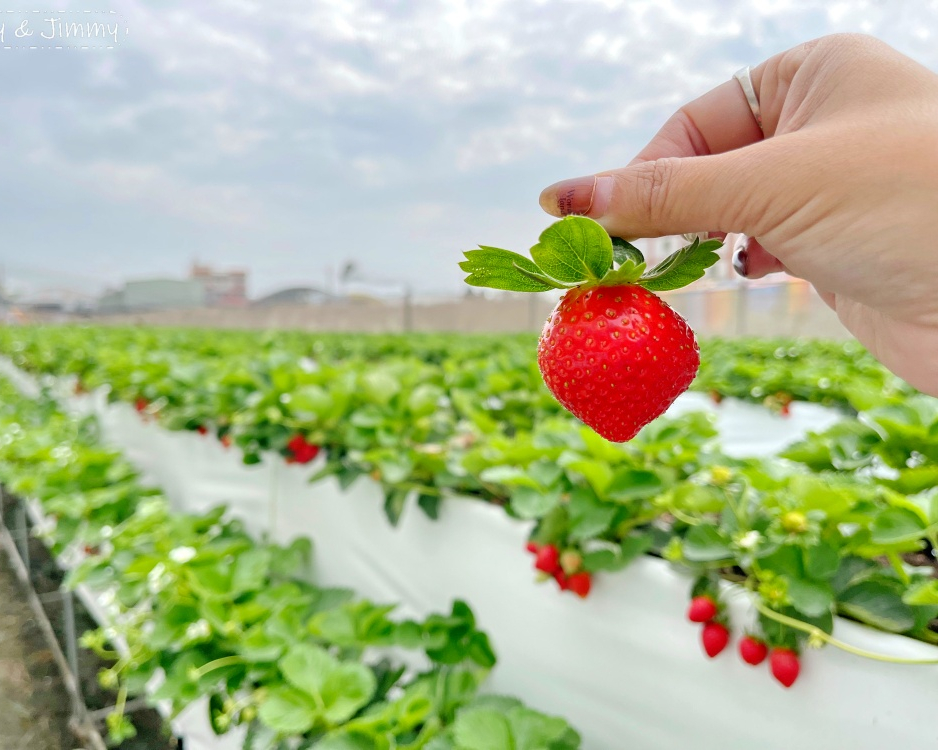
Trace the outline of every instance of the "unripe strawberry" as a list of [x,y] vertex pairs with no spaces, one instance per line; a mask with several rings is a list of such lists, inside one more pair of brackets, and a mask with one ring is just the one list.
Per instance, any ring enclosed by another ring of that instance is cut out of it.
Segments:
[[794,651],[784,648],[776,648],[772,650],[770,658],[770,665],[773,676],[786,688],[791,687],[798,678],[800,671],[800,661],[798,656]]
[[781,525],[786,532],[793,534],[798,534],[806,532],[809,527],[809,522],[807,516],[803,513],[799,511],[791,511],[782,515],[781,520]]
[[688,620],[695,623],[703,623],[708,622],[714,618],[718,612],[718,607],[712,598],[705,595],[693,597],[689,606],[687,614]]
[[574,593],[581,598],[585,598],[589,595],[591,588],[591,574],[585,571],[581,571],[568,577],[567,582],[567,589]]
[[739,647],[739,653],[744,662],[751,665],[756,666],[762,663],[768,657],[768,648],[765,643],[747,634],[740,640]]
[[556,546],[550,544],[546,544],[540,548],[536,554],[535,563],[535,568],[548,574],[553,575],[560,569],[559,560],[559,552]]
[[714,658],[724,650],[729,643],[730,635],[729,631],[725,626],[720,623],[714,622],[707,622],[704,626],[702,632],[702,644],[706,653],[710,658]]
[[560,559],[560,564],[565,573],[571,575],[579,571],[582,565],[582,556],[574,550],[568,550],[563,552]]

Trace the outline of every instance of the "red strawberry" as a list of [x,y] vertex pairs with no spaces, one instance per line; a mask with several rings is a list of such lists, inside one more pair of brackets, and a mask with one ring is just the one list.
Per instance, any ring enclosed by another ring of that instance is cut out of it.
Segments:
[[589,595],[591,588],[591,576],[589,572],[584,571],[573,574],[567,578],[567,589],[571,591],[580,597],[585,598]]
[[714,618],[718,613],[718,609],[716,604],[712,598],[704,595],[693,598],[688,609],[687,616],[690,621],[696,623],[703,623],[708,622]]
[[781,406],[780,411],[780,415],[783,417],[789,417],[791,412],[790,404],[786,403]]
[[556,572],[553,575],[553,576],[559,587],[561,591],[565,591],[569,589],[569,579],[567,575],[562,568],[558,568]]
[[783,648],[776,648],[772,650],[770,658],[770,665],[773,676],[786,688],[791,687],[798,678],[800,671],[800,662],[797,653],[789,649]]
[[756,666],[762,663],[766,658],[768,654],[768,647],[764,642],[748,635],[740,639],[739,648],[739,653],[744,662],[751,665]]
[[529,553],[533,554],[537,554],[540,548],[540,545],[533,541],[529,541],[526,545],[526,549]]
[[135,402],[135,408],[137,412],[142,413],[146,409],[148,405],[148,401],[142,397],[138,397]]
[[665,411],[677,397],[688,388],[699,367],[699,351],[694,335],[684,320],[652,292],[677,289],[702,277],[707,269],[719,260],[720,241],[696,239],[649,270],[640,250],[624,240],[611,237],[600,224],[584,216],[565,214],[578,213],[580,207],[569,202],[567,194],[558,200],[558,210],[567,216],[544,230],[530,252],[531,258],[487,245],[466,252],[461,266],[468,285],[523,292],[539,292],[554,289],[567,290],[547,321],[538,343],[538,364],[546,385],[561,404],[604,438],[618,442],[629,440],[643,427]]
[[287,463],[298,463],[303,464],[308,463],[315,459],[319,452],[320,448],[316,445],[310,444],[304,436],[300,434],[295,434],[288,443],[287,446],[292,455],[287,457]]
[[535,568],[550,575],[554,575],[560,569],[559,560],[559,552],[556,546],[548,544],[541,547],[536,554],[535,564]]
[[729,642],[730,634],[728,630],[724,625],[714,622],[709,622],[704,625],[702,632],[702,641],[703,647],[706,653],[710,658],[714,658],[725,649]]
[[208,428],[204,425],[199,425],[197,428],[197,432],[201,435],[205,436],[208,432]]
[[567,291],[549,318],[539,340],[538,363],[546,384],[561,404],[606,439],[618,442],[630,440],[644,426],[662,414],[680,394],[687,390],[699,367],[699,350],[693,333],[684,320],[656,295],[637,285],[578,287]]
[[228,434],[224,434],[220,439],[221,444],[226,448],[230,448],[232,444],[232,437]]

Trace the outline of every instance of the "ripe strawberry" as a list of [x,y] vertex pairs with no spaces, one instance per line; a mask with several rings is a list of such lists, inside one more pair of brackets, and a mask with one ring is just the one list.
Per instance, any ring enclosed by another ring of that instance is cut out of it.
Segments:
[[693,333],[682,318],[657,296],[638,285],[576,288],[567,292],[549,318],[540,338],[538,349],[538,364],[547,386],[562,405],[608,440],[619,442],[630,440],[644,426],[662,414],[680,394],[687,390],[699,367],[699,351]]
[[537,554],[540,548],[540,545],[533,541],[529,541],[526,545],[526,549],[529,553],[533,554]]
[[768,647],[764,642],[748,635],[740,639],[739,648],[740,655],[744,662],[751,665],[756,666],[762,663],[768,655]]
[[703,595],[694,597],[691,602],[688,609],[687,616],[690,621],[696,623],[703,623],[708,622],[714,618],[718,612],[717,605],[711,597]]
[[228,434],[224,434],[220,439],[221,444],[226,448],[230,448],[232,444],[232,437]]
[[558,568],[556,572],[553,575],[554,580],[556,581],[561,591],[565,591],[569,589],[569,579],[567,575],[562,568]]
[[773,676],[786,688],[791,687],[798,678],[800,671],[800,662],[797,653],[789,649],[783,648],[776,648],[772,650],[770,658],[770,665]]
[[148,401],[142,397],[138,397],[135,402],[135,408],[138,413],[145,411],[148,405]]
[[685,321],[653,292],[674,290],[698,278],[718,260],[719,241],[693,242],[648,271],[641,251],[623,240],[613,240],[597,222],[582,216],[568,216],[547,228],[531,251],[531,259],[509,251],[486,246],[466,252],[460,267],[470,275],[465,279],[469,285],[528,292],[567,289],[547,321],[538,343],[538,364],[546,385],[561,404],[604,438],[618,442],[630,440],[644,426],[664,412],[678,396],[688,388],[699,367],[699,351],[695,337]]
[[288,442],[287,447],[291,454],[287,459],[287,463],[296,463],[303,464],[308,463],[315,459],[319,452],[320,448],[316,445],[310,444],[303,435],[297,434]]
[[572,575],[567,578],[566,584],[567,589],[571,591],[580,597],[585,598],[589,595],[591,588],[591,577],[590,572],[582,571]]
[[204,425],[200,425],[197,427],[197,431],[201,436],[207,435],[208,431],[208,428]]
[[554,575],[557,571],[561,570],[559,563],[559,552],[556,546],[548,544],[541,547],[536,554],[535,564],[535,568],[549,575]]
[[710,658],[714,658],[725,649],[729,642],[730,634],[728,629],[722,624],[715,622],[709,622],[704,625],[702,632],[702,644],[706,653]]

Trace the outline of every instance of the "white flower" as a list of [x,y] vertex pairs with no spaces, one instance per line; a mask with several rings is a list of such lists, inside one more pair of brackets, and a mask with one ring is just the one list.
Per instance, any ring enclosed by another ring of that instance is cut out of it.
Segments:
[[752,530],[741,536],[737,541],[737,544],[740,548],[750,550],[756,547],[762,538],[760,532]]
[[108,539],[112,537],[113,533],[113,528],[110,526],[105,526],[101,528],[100,534],[101,534],[102,538]]
[[194,547],[179,547],[174,549],[169,553],[169,557],[172,561],[180,564],[184,564],[192,560],[196,556],[197,552]]
[[211,626],[205,619],[201,619],[187,626],[185,634],[186,640],[193,641],[208,638],[211,634]]
[[147,577],[147,587],[149,592],[154,595],[160,592],[166,586],[170,579],[166,572],[165,566],[160,562],[152,568]]

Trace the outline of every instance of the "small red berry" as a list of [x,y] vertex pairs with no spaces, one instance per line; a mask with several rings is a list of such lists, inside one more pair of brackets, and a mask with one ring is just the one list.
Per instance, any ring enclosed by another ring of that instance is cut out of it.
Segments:
[[197,428],[197,432],[201,435],[205,436],[208,432],[208,428],[204,425],[199,425]]
[[567,575],[562,568],[558,568],[558,569],[553,575],[553,576],[559,587],[561,591],[569,590],[569,579]]
[[718,609],[716,604],[712,598],[706,595],[694,597],[691,601],[687,614],[688,619],[692,622],[697,623],[703,623],[708,622],[714,618],[718,613]]
[[537,554],[540,548],[540,545],[533,541],[529,541],[526,545],[526,549],[529,553],[533,554]]
[[714,658],[725,649],[729,642],[730,634],[728,630],[724,625],[714,622],[709,622],[704,625],[702,632],[702,641],[703,647],[706,653],[710,658]]
[[790,404],[786,404],[781,405],[780,412],[781,417],[790,417],[791,411]]
[[220,442],[225,448],[229,448],[232,444],[232,437],[228,434],[226,434],[220,438]]
[[762,663],[768,657],[768,648],[765,643],[751,636],[747,635],[740,640],[739,647],[740,655],[744,662],[751,665],[756,666]]
[[770,658],[770,663],[772,674],[784,687],[788,688],[792,686],[799,676],[800,670],[800,663],[798,655],[793,650],[782,648],[777,648],[772,650]]
[[141,413],[145,411],[148,405],[148,401],[142,397],[138,397],[135,402],[135,407],[136,411]]
[[585,598],[589,595],[591,588],[591,576],[589,572],[583,571],[569,576],[567,580],[567,589],[571,591],[581,598]]
[[541,547],[536,554],[535,568],[548,574],[553,575],[560,569],[559,562],[559,552],[556,546],[548,544]]

